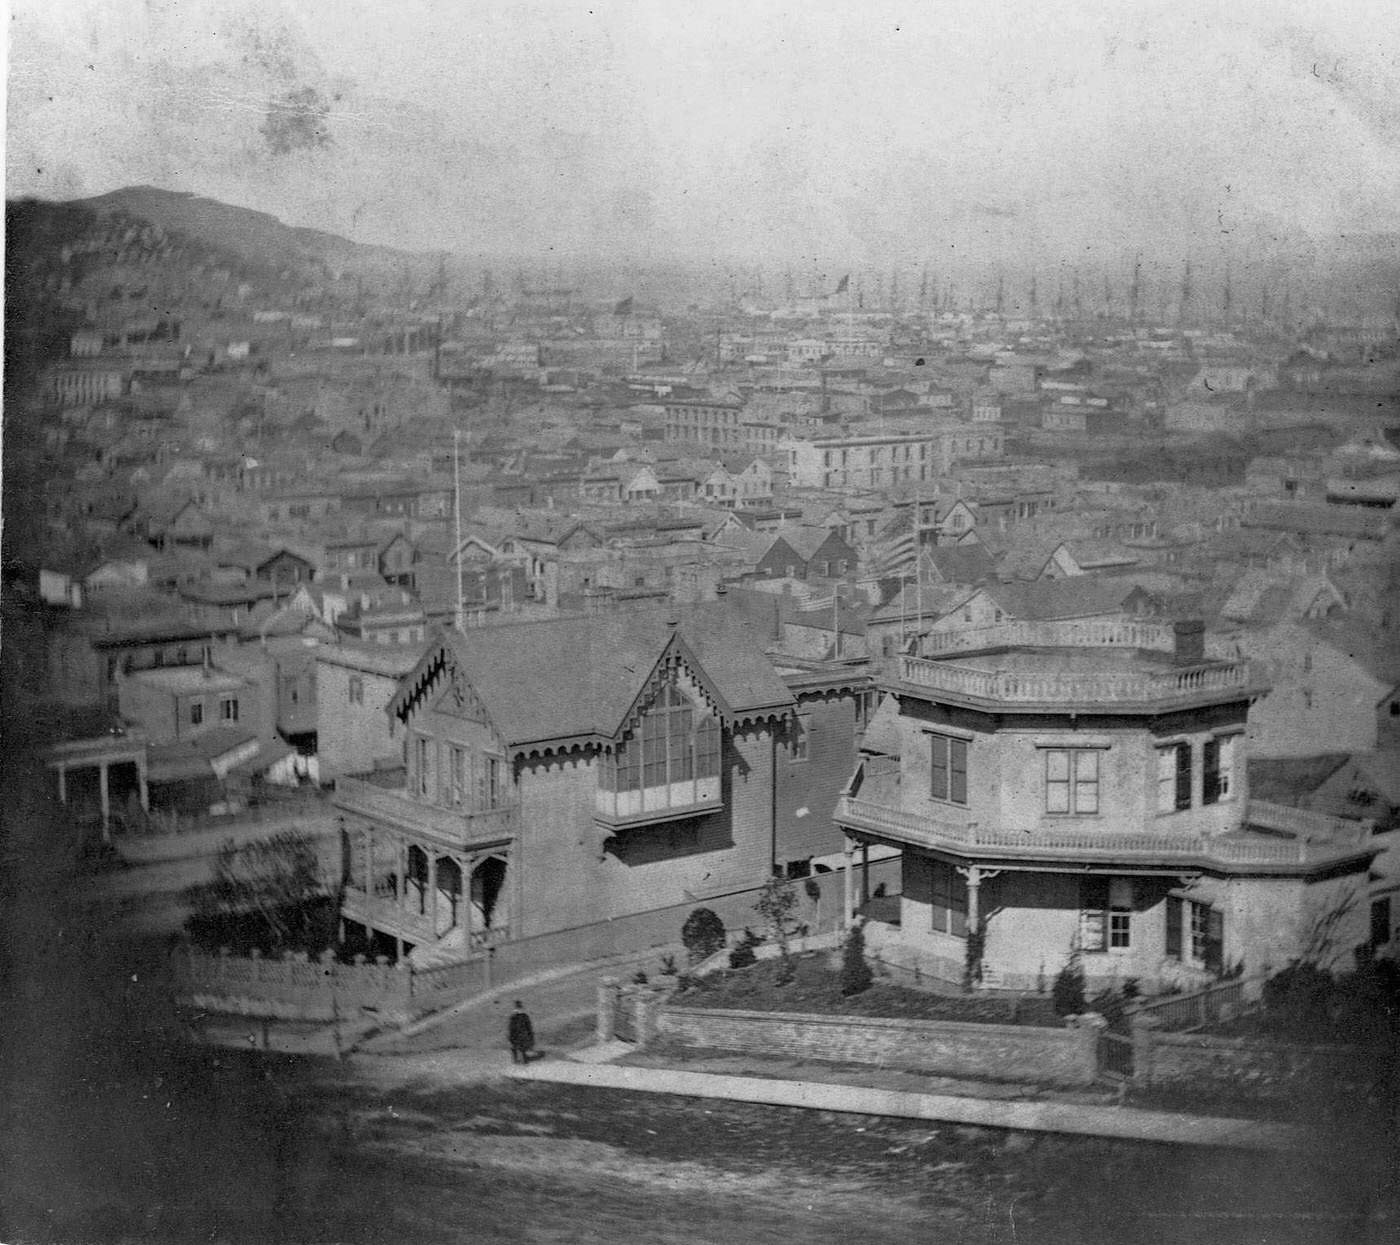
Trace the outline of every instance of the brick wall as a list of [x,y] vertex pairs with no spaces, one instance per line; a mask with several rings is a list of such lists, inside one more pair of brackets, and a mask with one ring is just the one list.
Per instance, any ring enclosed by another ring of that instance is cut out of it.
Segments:
[[1097,1076],[1097,1031],[858,1017],[841,1017],[729,1010],[695,1009],[672,1006],[662,1008],[657,1018],[657,1036],[693,1047],[920,1070],[943,1075],[1041,1083],[1088,1084]]

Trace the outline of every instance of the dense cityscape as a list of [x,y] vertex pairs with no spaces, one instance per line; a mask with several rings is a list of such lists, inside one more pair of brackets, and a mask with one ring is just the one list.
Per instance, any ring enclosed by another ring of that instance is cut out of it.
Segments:
[[[495,253],[359,241],[187,190],[134,184],[86,197],[11,195],[6,204],[3,591],[6,933],[13,1010],[6,1062],[6,1240],[46,1240],[848,1240],[1172,1240],[1381,1241],[1395,1226],[1400,903],[1400,234],[1380,228],[1262,243],[1204,241],[879,258],[577,258],[521,236]],[[289,92],[262,127],[273,147],[316,147],[317,97]]]

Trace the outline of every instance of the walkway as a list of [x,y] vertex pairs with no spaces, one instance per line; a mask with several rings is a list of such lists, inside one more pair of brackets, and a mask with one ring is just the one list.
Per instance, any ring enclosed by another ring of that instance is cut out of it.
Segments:
[[998,1128],[1098,1136],[1170,1144],[1261,1150],[1299,1149],[1304,1139],[1298,1130],[1281,1124],[1060,1102],[993,1101],[948,1095],[928,1095],[855,1086],[708,1074],[669,1069],[613,1066],[601,1063],[546,1061],[525,1066],[502,1065],[511,1078],[653,1093],[674,1094],[831,1111],[939,1121]]
[[[684,950],[662,947],[602,960],[547,969],[505,984],[395,1030],[387,1030],[361,1044],[358,1049],[367,1053],[388,1054],[450,1050],[465,1052],[506,1051],[506,1019],[517,997],[532,1017],[540,1044],[547,1049],[558,1044],[549,1035],[566,1024],[575,1030],[584,1017],[596,1017],[598,982],[611,975],[626,983],[639,968],[655,977],[663,957],[672,952],[683,963]],[[567,1045],[576,1045],[585,1035],[576,1030]]]

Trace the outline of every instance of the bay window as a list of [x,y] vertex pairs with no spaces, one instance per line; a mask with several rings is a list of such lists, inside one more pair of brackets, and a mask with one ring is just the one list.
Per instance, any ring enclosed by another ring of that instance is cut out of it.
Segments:
[[600,760],[597,808],[602,814],[622,817],[703,803],[718,804],[721,751],[720,724],[716,719],[700,711],[673,685],[666,685],[642,716],[633,731]]

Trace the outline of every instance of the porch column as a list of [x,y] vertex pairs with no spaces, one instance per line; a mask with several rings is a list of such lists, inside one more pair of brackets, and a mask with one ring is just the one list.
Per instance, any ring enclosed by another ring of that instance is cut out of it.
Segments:
[[862,842],[861,848],[862,864],[861,897],[862,905],[868,904],[870,897],[870,891],[868,871],[869,867],[869,842]]
[[137,769],[139,800],[141,808],[145,811],[149,811],[149,799],[147,765],[147,758],[144,750],[137,756]]
[[428,883],[430,891],[430,902],[429,907],[430,927],[433,939],[436,940],[438,936],[438,896],[437,873],[437,854],[435,849],[430,853],[428,865]]
[[395,934],[396,950],[396,961],[402,962],[404,954],[403,923],[406,910],[407,878],[407,854],[408,848],[405,836],[399,835],[397,839],[397,867],[398,871],[396,896],[398,915]]
[[109,774],[107,762],[103,761],[99,763],[99,788],[102,822],[102,837],[104,842],[110,842],[110,809]]
[[[363,887],[368,900],[374,897],[373,868],[372,830],[368,823],[362,827],[361,834],[361,840],[363,871]],[[368,903],[365,910],[368,916]]]
[[854,854],[853,841],[847,835],[844,839],[843,904],[843,928],[849,929],[852,923],[852,908],[854,892],[853,866]]
[[473,924],[473,877],[478,857],[468,856],[462,860],[463,910],[463,919],[465,946],[469,952],[472,946]]
[[57,767],[58,787],[58,797],[61,805],[66,805],[66,773],[67,769],[66,765],[60,762]]
[[970,931],[978,928],[981,872],[978,866],[973,865],[966,868],[965,873],[968,899],[967,914],[967,924]]

